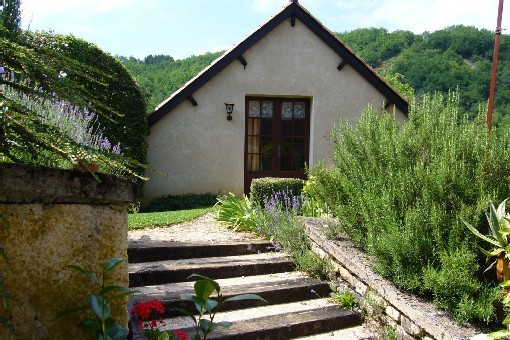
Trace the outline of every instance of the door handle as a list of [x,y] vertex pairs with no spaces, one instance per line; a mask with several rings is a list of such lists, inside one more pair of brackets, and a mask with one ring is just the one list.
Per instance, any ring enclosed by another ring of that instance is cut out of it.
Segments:
[[282,158],[280,157],[281,151],[281,144],[279,144],[277,150],[277,155],[278,159]]

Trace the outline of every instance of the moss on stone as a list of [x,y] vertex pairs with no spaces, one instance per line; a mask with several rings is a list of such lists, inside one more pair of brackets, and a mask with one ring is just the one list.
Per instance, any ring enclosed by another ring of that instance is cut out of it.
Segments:
[[[127,217],[125,209],[114,205],[61,204],[0,204],[0,213],[9,221],[9,227],[3,231],[1,243],[9,257],[10,264],[0,263],[0,267],[4,272],[7,291],[17,299],[10,311],[16,335],[10,334],[0,326],[0,339],[17,338],[62,339],[74,338],[85,339],[93,336],[76,325],[84,315],[76,314],[57,319],[56,314],[65,307],[86,305],[86,295],[96,289],[90,283],[89,279],[65,266],[75,264],[97,273],[101,272],[107,259],[113,257],[122,257],[127,259]],[[127,263],[122,263],[111,272],[111,282],[121,286],[128,287]],[[118,323],[126,327],[128,319],[126,308],[127,298],[112,305],[112,314]]]

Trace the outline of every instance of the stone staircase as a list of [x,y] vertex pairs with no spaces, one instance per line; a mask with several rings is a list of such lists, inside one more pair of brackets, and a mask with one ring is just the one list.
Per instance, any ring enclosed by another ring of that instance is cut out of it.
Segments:
[[[326,298],[330,292],[329,284],[308,277],[302,273],[293,271],[292,261],[285,253],[274,252],[270,242],[249,240],[218,243],[151,242],[140,244],[131,243],[128,250],[130,286],[140,293],[130,297],[130,309],[136,302],[157,299],[161,300],[165,307],[165,329],[182,329],[192,336],[193,332],[191,320],[174,311],[174,307],[195,311],[194,305],[180,297],[193,293],[193,282],[187,278],[194,273],[203,275],[218,281],[224,298],[247,293],[258,294],[269,303],[253,300],[229,302],[224,305],[221,312],[217,314],[214,321],[229,321],[235,323],[228,329],[221,328],[211,333],[208,339],[288,339],[306,337],[312,339],[360,339],[353,334],[359,333],[361,320],[358,314],[349,310],[341,309]],[[132,339],[143,339],[138,335],[133,333]]]

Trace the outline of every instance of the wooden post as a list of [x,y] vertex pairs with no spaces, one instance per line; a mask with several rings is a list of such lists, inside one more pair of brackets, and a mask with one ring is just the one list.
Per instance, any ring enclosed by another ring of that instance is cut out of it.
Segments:
[[495,39],[493,59],[490,88],[489,100],[487,116],[487,131],[488,135],[490,135],[494,102],[495,89],[496,85],[497,71],[499,51],[500,40],[501,34],[501,27],[503,7],[504,0],[500,0],[499,2],[497,23],[495,35]]

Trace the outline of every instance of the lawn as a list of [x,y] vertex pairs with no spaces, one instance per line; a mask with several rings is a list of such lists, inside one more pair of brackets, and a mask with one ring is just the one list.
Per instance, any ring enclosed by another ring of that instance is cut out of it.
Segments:
[[209,207],[205,208],[198,208],[194,209],[159,212],[142,213],[128,214],[128,229],[131,230],[140,229],[150,227],[159,227],[172,225],[193,220],[215,209],[214,207]]

